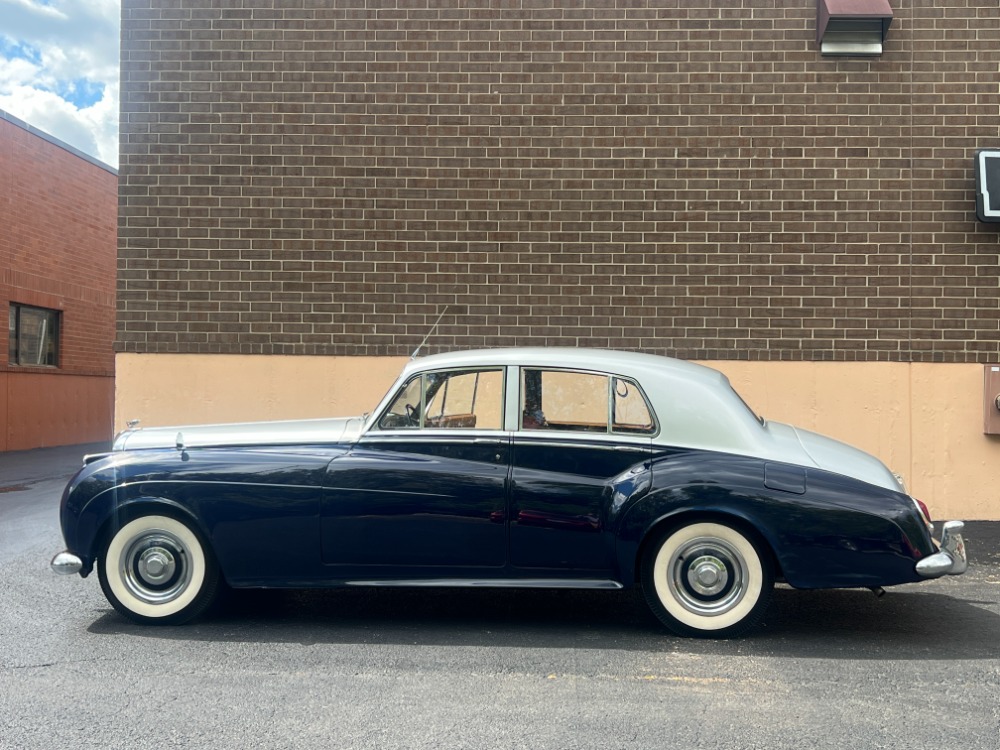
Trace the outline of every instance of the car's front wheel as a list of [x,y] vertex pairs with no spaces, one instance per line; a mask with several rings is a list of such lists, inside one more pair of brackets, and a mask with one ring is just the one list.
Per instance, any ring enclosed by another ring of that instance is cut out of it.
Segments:
[[217,594],[220,582],[219,568],[211,551],[198,532],[186,523],[168,516],[151,514],[135,518],[108,536],[99,560],[98,570],[101,587],[109,601],[116,610],[133,621],[145,624],[179,624],[198,617],[210,606]]
[[774,581],[773,563],[768,548],[753,536],[723,523],[704,521],[673,528],[661,534],[646,547],[641,570],[644,595],[653,612],[667,628],[679,635],[710,638],[726,638],[741,635],[756,625],[762,617],[769,601]]

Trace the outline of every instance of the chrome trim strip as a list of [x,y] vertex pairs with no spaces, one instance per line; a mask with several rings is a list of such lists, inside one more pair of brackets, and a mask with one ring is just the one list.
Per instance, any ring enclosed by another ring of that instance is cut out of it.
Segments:
[[517,437],[514,443],[515,447],[520,446],[537,446],[567,448],[579,449],[584,448],[611,451],[622,451],[639,452],[648,454],[652,452],[652,446],[634,445],[613,445],[601,444],[586,440],[575,442],[529,438]]
[[615,590],[622,589],[623,585],[616,581],[600,579],[529,579],[437,579],[415,580],[410,579],[388,580],[353,580],[343,582],[349,586],[382,587],[437,587],[460,588],[475,587],[498,588],[545,588],[568,589],[596,589]]
[[147,479],[132,481],[122,482],[101,492],[105,492],[116,488],[129,487],[137,485],[170,484],[201,485],[246,486],[255,487],[268,487],[290,489],[309,489],[320,490],[324,489],[326,485],[301,485],[274,483],[196,480]]
[[413,492],[394,489],[390,490],[373,489],[369,488],[353,487],[323,486],[323,490],[346,492],[358,492],[378,494],[401,495],[420,497],[427,497],[450,498],[455,496],[447,494],[426,492]]
[[245,482],[229,482],[198,480],[175,480],[145,479],[140,481],[119,484],[117,487],[151,484],[220,485],[246,487],[267,487],[287,489],[308,489],[320,491],[330,490],[339,491],[349,491],[429,497],[452,497],[452,495],[426,492],[409,492],[395,489],[391,490],[385,490],[355,487],[341,487],[325,485],[298,485]]
[[483,430],[432,428],[411,428],[406,430],[381,431],[368,433],[361,437],[354,445],[361,446],[374,442],[397,442],[432,441],[436,443],[457,443],[466,444],[470,442],[508,442],[512,433],[500,430]]
[[553,447],[584,448],[650,453],[653,448],[650,437],[633,438],[626,443],[622,443],[622,436],[604,434],[590,435],[568,431],[526,431],[491,433],[487,436],[480,432],[474,437],[468,430],[459,435],[452,431],[428,432],[426,429],[403,434],[396,432],[390,433],[366,434],[356,443],[357,447],[383,442],[388,444],[424,441],[436,444],[470,444],[486,444],[497,445],[509,443],[512,437],[516,445],[535,445]]

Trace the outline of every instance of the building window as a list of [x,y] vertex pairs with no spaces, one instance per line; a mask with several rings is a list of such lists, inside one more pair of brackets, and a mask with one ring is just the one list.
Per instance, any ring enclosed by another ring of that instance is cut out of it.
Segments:
[[60,313],[58,311],[12,303],[10,307],[9,326],[9,362],[14,365],[58,367]]

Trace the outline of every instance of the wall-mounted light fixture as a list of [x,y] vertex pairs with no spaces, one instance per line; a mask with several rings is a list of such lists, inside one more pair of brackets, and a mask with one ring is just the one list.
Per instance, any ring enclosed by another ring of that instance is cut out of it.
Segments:
[[888,0],[817,0],[817,39],[823,56],[878,56],[882,54],[884,40],[893,17]]

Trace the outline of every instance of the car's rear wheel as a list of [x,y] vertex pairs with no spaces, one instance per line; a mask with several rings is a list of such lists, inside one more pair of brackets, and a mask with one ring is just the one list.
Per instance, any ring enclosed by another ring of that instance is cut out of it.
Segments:
[[220,577],[218,565],[210,549],[197,531],[187,524],[172,517],[150,514],[136,518],[109,535],[99,560],[98,570],[101,587],[109,601],[116,610],[133,621],[145,624],[179,624],[198,617],[211,605],[219,589]]
[[663,533],[648,545],[643,558],[641,571],[644,595],[653,612],[667,628],[680,635],[709,638],[726,638],[740,635],[751,629],[760,621],[769,602],[774,582],[773,564],[768,548],[754,536],[722,523],[705,521],[673,528]]

